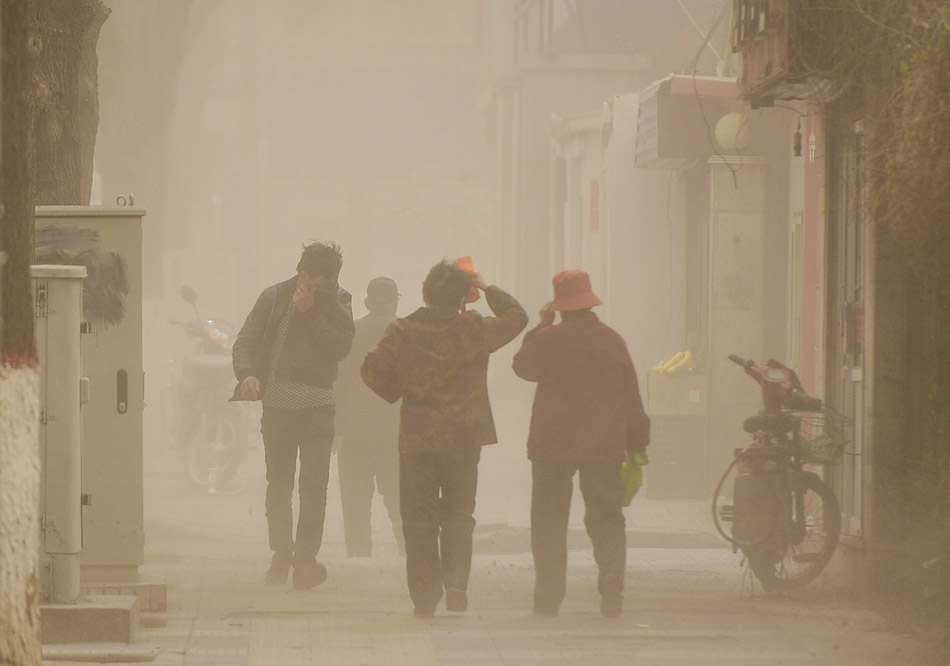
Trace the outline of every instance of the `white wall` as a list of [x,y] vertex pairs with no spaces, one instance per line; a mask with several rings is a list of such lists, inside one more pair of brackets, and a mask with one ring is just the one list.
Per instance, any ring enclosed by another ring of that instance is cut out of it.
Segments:
[[606,234],[607,284],[602,297],[606,301],[605,318],[626,340],[639,374],[643,391],[646,372],[659,361],[684,348],[684,301],[685,195],[682,182],[677,172],[634,166],[639,95],[627,94],[612,99],[612,133],[605,150],[604,204],[602,212],[602,234]]

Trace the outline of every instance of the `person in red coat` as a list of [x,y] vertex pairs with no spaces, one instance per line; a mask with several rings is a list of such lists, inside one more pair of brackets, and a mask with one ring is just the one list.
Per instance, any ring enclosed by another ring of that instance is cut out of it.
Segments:
[[[577,471],[585,506],[585,524],[599,570],[598,586],[602,614],[611,618],[622,613],[626,545],[625,520],[622,511],[623,490],[619,471],[627,453],[643,452],[649,441],[649,419],[643,408],[635,369],[622,336],[600,321],[590,308],[603,303],[592,291],[588,274],[581,270],[566,270],[553,277],[555,298],[540,310],[541,323],[526,334],[512,364],[518,377],[538,384],[533,405],[528,442],[528,455],[532,466],[531,540],[536,574],[533,612],[537,615],[556,615],[564,598],[567,567],[567,530],[574,475]],[[561,312],[562,322],[554,325],[555,312]]]

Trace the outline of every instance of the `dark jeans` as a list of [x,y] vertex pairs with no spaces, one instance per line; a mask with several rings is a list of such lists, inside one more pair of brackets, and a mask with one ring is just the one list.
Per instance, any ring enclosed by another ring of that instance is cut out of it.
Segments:
[[480,457],[480,447],[466,450],[441,453],[400,455],[400,501],[405,541],[408,585],[411,598],[417,609],[433,610],[441,598],[443,588],[466,590],[470,573],[478,461]]
[[380,447],[360,439],[351,439],[348,435],[338,453],[338,466],[346,548],[348,556],[370,556],[372,552],[371,525],[371,509],[376,489],[382,496],[384,505],[389,515],[397,543],[402,545],[403,535],[399,505],[399,458],[396,440],[382,442]]
[[532,466],[531,542],[536,574],[534,601],[536,610],[556,612],[565,596],[567,564],[567,532],[574,473],[579,472],[580,487],[585,503],[585,525],[592,542],[594,557],[599,569],[598,589],[603,597],[616,597],[622,595],[626,549],[625,520],[622,511],[622,486],[619,462],[601,463],[576,463],[542,460],[533,460]]
[[[311,409],[287,410],[264,407],[262,429],[265,453],[267,487],[265,504],[270,546],[273,551],[282,555],[293,553],[293,564],[298,567],[313,563],[321,546],[326,510],[326,494],[334,428],[334,409],[325,407]],[[300,460],[298,490],[300,502],[295,541],[293,537],[292,497],[298,452]]]

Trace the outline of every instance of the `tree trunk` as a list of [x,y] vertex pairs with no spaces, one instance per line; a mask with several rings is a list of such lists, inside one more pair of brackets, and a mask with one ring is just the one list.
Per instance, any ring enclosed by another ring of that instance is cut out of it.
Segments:
[[100,30],[111,11],[99,0],[45,0],[37,5],[38,24],[43,46],[38,65],[36,114],[35,118],[36,200],[38,204],[65,204],[88,205],[91,193],[94,152],[99,115],[96,47]]
[[37,56],[43,48],[31,17],[33,0],[2,0],[2,126],[0,162],[2,166],[2,190],[3,218],[0,227],[0,246],[5,256],[2,273],[2,289],[3,327],[0,333],[0,364],[16,366],[35,366],[37,357],[34,336],[32,298],[29,268],[32,261],[34,233],[33,129],[34,72]]
[[33,114],[35,64],[42,45],[35,28],[33,0],[1,0],[0,9],[2,52],[2,123],[0,161],[2,216],[0,223],[0,249],[5,257],[0,274],[0,457],[0,663],[4,666],[34,666],[40,664],[38,596],[40,463],[38,454],[39,390],[29,267],[32,257],[34,226],[33,168]]

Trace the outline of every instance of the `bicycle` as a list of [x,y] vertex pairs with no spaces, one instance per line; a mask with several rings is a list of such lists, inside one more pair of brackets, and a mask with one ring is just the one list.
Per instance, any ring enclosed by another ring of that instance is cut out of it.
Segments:
[[[728,359],[741,366],[762,388],[764,410],[744,420],[743,429],[752,435],[752,444],[736,451],[734,460],[727,468],[715,491],[712,504],[713,519],[719,534],[732,544],[733,552],[742,551],[752,572],[766,591],[785,591],[799,588],[814,580],[829,562],[838,544],[841,526],[839,503],[833,491],[809,466],[831,464],[842,454],[849,441],[849,419],[805,393],[795,372],[771,358],[764,366],[731,354]],[[734,468],[736,472],[733,489],[733,504],[719,507],[720,491]],[[724,531],[719,521],[732,522],[731,536]]]

